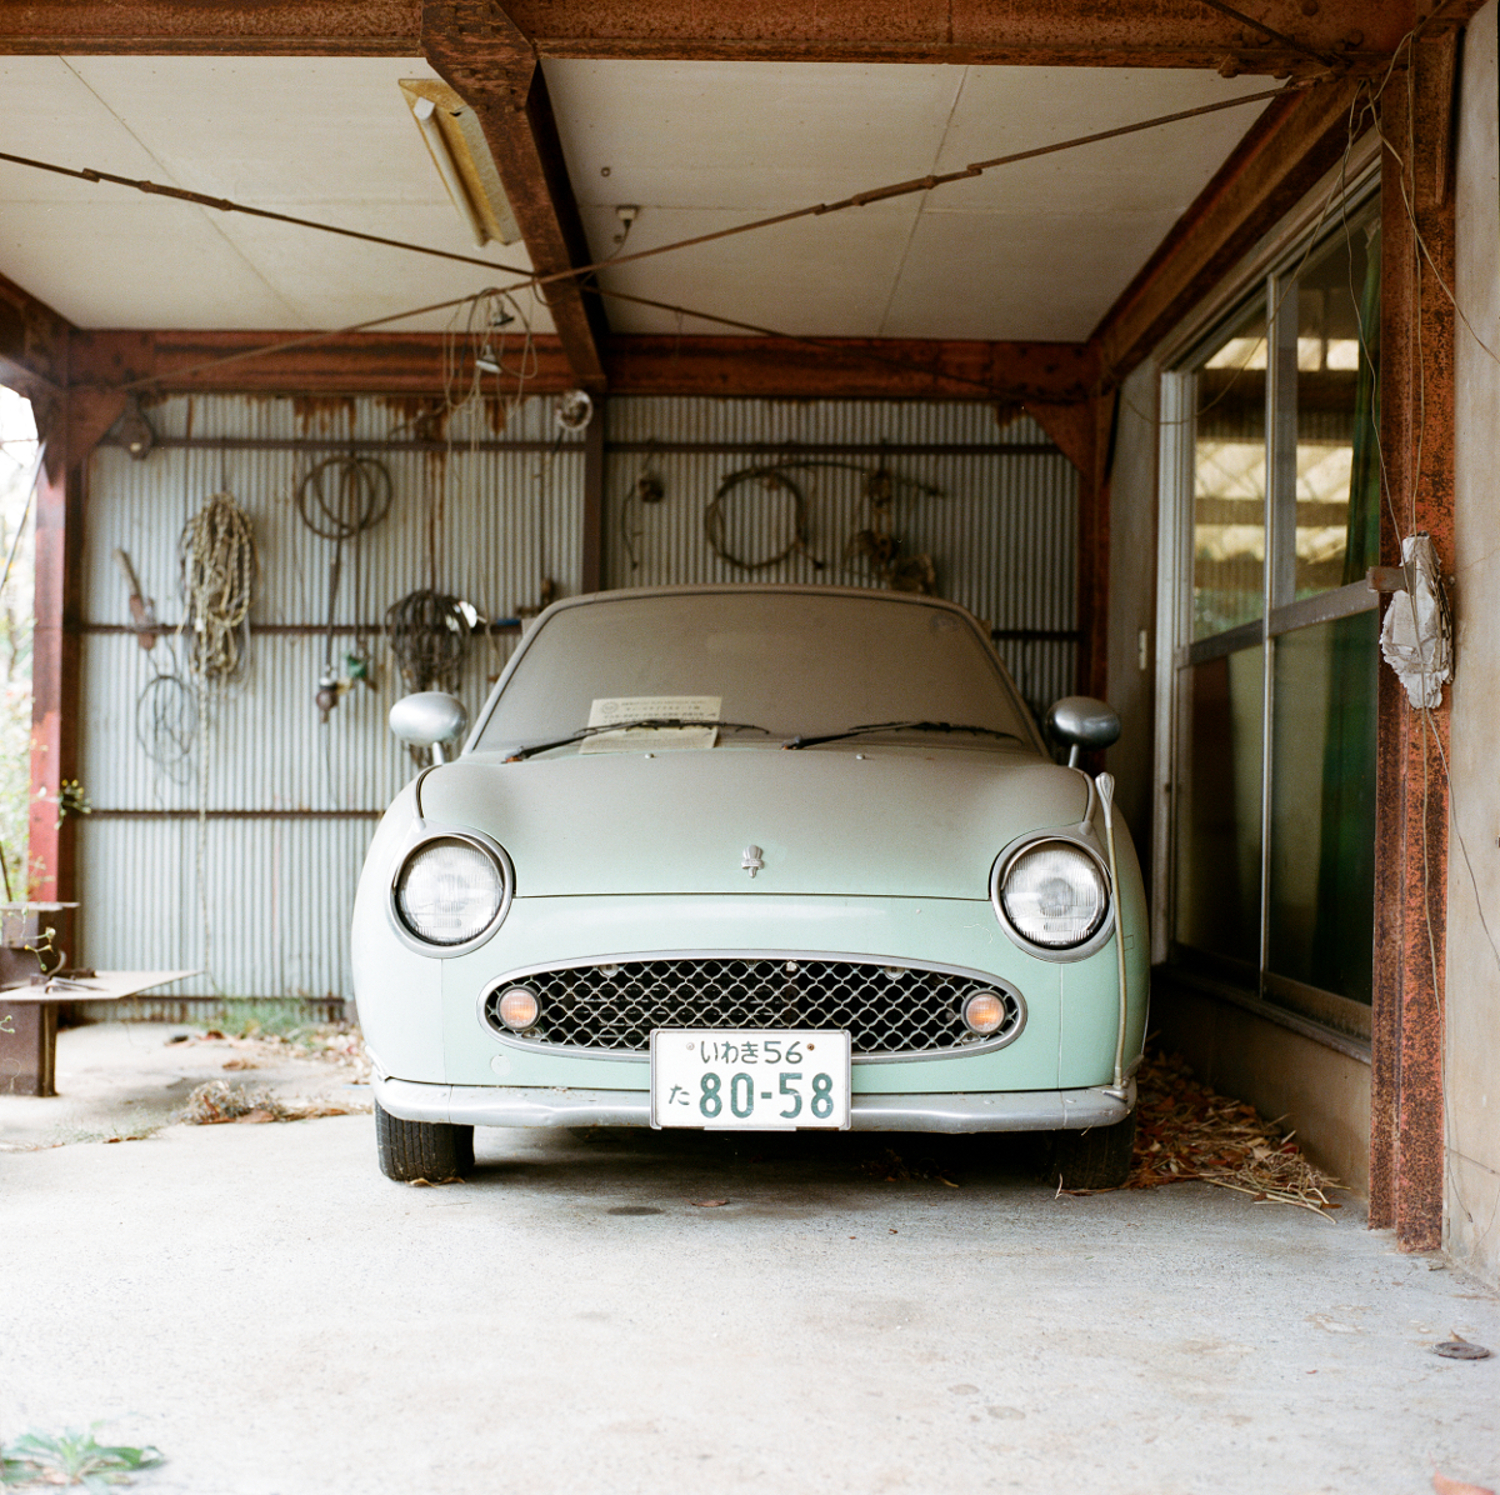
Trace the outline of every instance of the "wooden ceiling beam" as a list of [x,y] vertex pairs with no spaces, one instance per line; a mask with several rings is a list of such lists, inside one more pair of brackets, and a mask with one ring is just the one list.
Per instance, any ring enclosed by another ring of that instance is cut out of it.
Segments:
[[[980,400],[1016,406],[1035,399],[1060,404],[1084,398],[1098,381],[1093,351],[1081,344],[879,339],[819,339],[815,343],[770,338],[614,335],[607,348],[605,371],[613,394],[743,396],[773,398],[875,398]],[[76,386],[105,390],[133,381],[151,381],[141,394],[201,392],[329,396],[374,395],[440,397],[446,392],[443,333],[375,333],[342,335],[294,349],[216,362],[278,341],[276,333],[239,331],[79,331],[72,336],[69,360]],[[528,393],[558,393],[575,386],[573,371],[557,337],[535,339],[536,375],[525,384]]]
[[[1320,65],[1310,53],[1367,66],[1389,56],[1406,32],[1435,8],[1430,0],[1318,0],[1242,0],[1235,6],[1296,46],[1194,0],[918,0],[876,6],[865,0],[825,0],[818,4],[744,4],[742,0],[509,0],[508,16],[544,57],[613,59],[1196,67],[1255,74],[1301,73]],[[0,0],[0,53],[417,56],[423,35],[422,0]],[[1443,19],[1474,5],[1477,0],[1446,0]]]
[[[547,276],[589,263],[592,258],[569,177],[542,70],[529,39],[495,0],[430,0],[422,6],[422,50],[431,65],[472,108],[479,121],[535,271]],[[586,295],[574,279],[554,281],[542,290],[576,384],[601,392],[605,382],[603,347],[610,330],[599,298]]]

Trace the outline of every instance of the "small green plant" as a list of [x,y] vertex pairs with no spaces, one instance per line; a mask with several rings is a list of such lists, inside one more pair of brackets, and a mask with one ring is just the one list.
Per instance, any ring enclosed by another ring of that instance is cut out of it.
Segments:
[[41,971],[48,975],[60,968],[63,957],[52,943],[57,930],[49,925],[40,935],[34,943],[25,944],[23,948],[37,956]]
[[239,1037],[281,1038],[294,1042],[316,1025],[316,1020],[303,1002],[295,999],[274,999],[270,1000],[239,1000],[225,1003],[225,1029]]
[[32,1486],[79,1486],[94,1493],[104,1491],[109,1487],[128,1483],[132,1474],[163,1464],[163,1456],[153,1447],[104,1446],[95,1439],[96,1422],[87,1432],[71,1430],[58,1434],[27,1433],[0,1448],[0,1484],[10,1489]]
[[79,815],[86,816],[92,813],[92,805],[90,799],[78,780],[74,779],[64,779],[61,784],[57,798],[59,826],[68,815]]

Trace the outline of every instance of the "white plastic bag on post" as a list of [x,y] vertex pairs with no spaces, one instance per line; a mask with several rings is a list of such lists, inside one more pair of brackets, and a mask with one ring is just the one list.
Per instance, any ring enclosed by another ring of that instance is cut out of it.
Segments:
[[1402,540],[1402,559],[1407,589],[1394,594],[1381,630],[1381,653],[1395,671],[1415,708],[1433,708],[1441,703],[1442,686],[1453,678],[1450,616],[1442,592],[1437,556],[1428,533],[1410,535]]

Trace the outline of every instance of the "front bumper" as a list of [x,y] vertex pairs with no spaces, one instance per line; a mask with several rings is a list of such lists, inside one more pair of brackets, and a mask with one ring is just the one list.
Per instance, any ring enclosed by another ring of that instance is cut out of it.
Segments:
[[[852,1098],[852,1130],[960,1133],[1080,1130],[1123,1122],[1136,1104],[1136,1085],[1132,1078],[1120,1093],[1105,1087],[1066,1090],[940,1094],[855,1094]],[[650,1125],[650,1098],[647,1092],[547,1087],[497,1087],[420,1083],[376,1076],[372,1081],[375,1098],[386,1112],[403,1120],[499,1127],[617,1127]]]

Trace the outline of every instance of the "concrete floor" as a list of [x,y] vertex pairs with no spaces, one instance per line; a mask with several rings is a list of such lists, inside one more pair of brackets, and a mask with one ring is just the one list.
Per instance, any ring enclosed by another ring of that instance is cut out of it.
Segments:
[[[478,1175],[466,1184],[419,1189],[385,1182],[375,1170],[371,1119],[354,1116],[289,1124],[165,1129],[141,1141],[1,1152],[0,1437],[103,1421],[100,1438],[158,1445],[170,1461],[138,1488],[184,1495],[332,1495],[398,1492],[938,1491],[1111,1491],[1124,1495],[1430,1492],[1433,1471],[1490,1486],[1500,1478],[1500,1363],[1440,1360],[1430,1346],[1456,1332],[1500,1351],[1500,1298],[1436,1259],[1401,1257],[1348,1206],[1334,1222],[1199,1185],[1059,1199],[1026,1175],[1015,1152],[983,1139],[480,1133]],[[0,1136],[27,1145],[12,1117],[61,1103],[4,1099]],[[891,1182],[876,1165],[889,1142],[917,1177]]]

